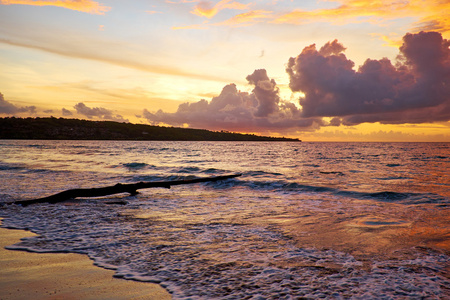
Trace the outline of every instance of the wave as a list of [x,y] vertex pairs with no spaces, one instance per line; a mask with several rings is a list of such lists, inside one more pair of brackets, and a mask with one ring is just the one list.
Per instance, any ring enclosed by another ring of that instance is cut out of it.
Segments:
[[398,192],[392,191],[368,192],[353,191],[343,190],[332,187],[304,184],[282,180],[265,181],[263,180],[249,180],[245,176],[218,182],[208,183],[204,184],[215,189],[228,188],[226,189],[237,187],[246,188],[254,190],[267,191],[286,194],[305,193],[326,193],[335,196],[363,200],[373,200],[383,202],[388,202],[408,205],[427,204],[441,204],[450,205],[450,199],[441,195],[433,193]]
[[[264,191],[282,194],[310,193],[327,194],[334,197],[344,197],[355,199],[408,204],[437,204],[450,205],[450,197],[445,197],[431,191],[427,193],[416,193],[408,190],[398,191],[384,190],[382,185],[373,186],[370,191],[355,191],[349,190],[349,186],[339,182],[340,186],[330,185],[337,182],[332,177],[345,177],[356,171],[350,170],[346,172],[328,171],[315,171],[315,176],[323,185],[315,181],[311,183],[311,178],[306,178],[303,183],[300,176],[291,177],[274,170],[244,170],[241,177],[217,182],[203,183],[204,187],[215,189],[225,189],[240,188],[258,191]],[[192,179],[208,176],[218,176],[232,174],[231,170],[224,168],[203,167],[199,165],[184,166],[164,165],[156,166],[140,160],[110,165],[109,168],[124,169],[130,171],[125,176],[122,172],[120,176],[113,179],[130,183],[142,181],[166,181]],[[44,174],[71,173],[75,176],[76,171],[48,169],[45,166],[31,169],[19,164],[0,163],[0,171],[7,173],[11,172],[25,174]],[[402,176],[386,176],[388,177],[372,178],[380,182],[384,181],[409,180],[410,178]],[[377,187],[383,189],[377,191]],[[327,185],[329,179],[331,183]]]
[[195,174],[202,171],[201,170],[201,169],[197,167],[183,167],[179,168],[175,168],[171,171],[174,173],[180,173]]
[[389,163],[391,164],[386,164],[387,167],[397,167],[401,166],[401,164],[395,163]]
[[24,174],[45,173],[53,174],[54,173],[61,173],[68,172],[68,171],[61,169],[62,170],[57,170],[45,168],[29,168],[25,166],[13,164],[1,164],[0,162],[0,171],[12,171],[16,173]]
[[[346,190],[328,186],[315,185],[290,181],[284,177],[282,173],[259,171],[243,172],[241,177],[229,179],[223,181],[202,183],[205,187],[215,189],[224,189],[241,188],[258,191],[263,191],[285,194],[308,193],[326,193],[332,196],[363,200],[370,200],[406,204],[441,204],[450,205],[450,199],[435,193],[400,192],[387,190],[366,192]],[[211,168],[187,167],[182,168],[165,168],[165,175],[143,174],[126,177],[128,182],[149,181],[161,181],[186,180],[205,177],[205,175],[212,176],[226,175],[233,173],[227,170]],[[383,178],[383,180],[404,179],[400,177],[394,178]],[[340,172],[329,172],[334,175],[342,176]]]
[[136,170],[141,169],[147,167],[149,167],[149,165],[145,163],[134,162],[132,163],[127,163],[123,164],[124,167],[130,170]]
[[221,170],[214,168],[210,168],[203,170],[202,173],[211,174],[224,174],[228,172],[225,170]]
[[7,164],[1,164],[0,162],[0,171],[6,171],[13,170],[18,171],[16,170],[21,170],[25,169],[24,167],[15,165]]
[[276,172],[257,171],[250,171],[245,173],[246,176],[257,177],[277,176],[282,176],[283,174]]
[[329,175],[333,175],[344,176],[346,175],[342,172],[338,171],[320,171],[321,174]]
[[390,177],[376,178],[374,179],[381,180],[385,180],[383,181],[392,180],[407,180],[411,179],[410,177],[398,176],[388,176]]
[[[12,206],[0,213],[4,218],[3,227],[28,229],[40,235],[25,239],[7,249],[46,253],[54,252],[87,254],[99,266],[116,271],[114,277],[157,283],[171,291],[174,299],[219,299],[276,298],[284,292],[285,298],[312,299],[323,298],[341,298],[345,295],[360,299],[375,299],[382,295],[386,298],[394,298],[400,295],[411,298],[444,297],[448,281],[443,275],[448,256],[443,254],[429,251],[414,252],[414,258],[407,256],[396,259],[382,260],[374,258],[361,261],[349,254],[331,249],[317,249],[298,246],[293,239],[275,227],[234,222],[207,222],[202,218],[198,221],[187,218],[181,221],[155,217],[145,218],[133,216],[131,208],[113,207],[91,203],[85,203],[75,206],[42,206],[37,209]],[[392,226],[406,224],[401,221],[372,218],[364,218],[364,224],[370,226]],[[177,196],[171,201],[152,201],[152,208],[161,213],[179,201]],[[372,197],[397,197],[390,193],[371,193]],[[227,183],[243,184],[247,178],[226,180]],[[291,187],[308,189],[307,185]],[[367,270],[367,261],[372,265]]]

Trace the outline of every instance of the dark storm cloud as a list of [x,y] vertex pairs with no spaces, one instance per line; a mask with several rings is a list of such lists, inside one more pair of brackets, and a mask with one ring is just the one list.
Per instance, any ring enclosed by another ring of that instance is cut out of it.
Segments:
[[34,106],[18,107],[9,102],[5,100],[3,95],[4,94],[0,93],[0,114],[10,114],[28,112],[32,114],[36,113],[36,107]]
[[282,101],[279,96],[279,90],[274,80],[268,77],[266,70],[261,69],[246,77],[248,81],[254,88],[251,93],[242,92],[237,89],[235,84],[230,84],[224,87],[219,96],[212,98],[209,102],[203,99],[194,103],[184,103],[179,106],[177,112],[173,113],[166,113],[160,110],[156,113],[151,113],[145,109],[142,115],[152,123],[158,123],[160,122],[177,126],[187,124],[192,127],[205,128],[219,130],[260,130],[281,129],[301,127],[308,127],[318,120],[307,118],[301,118],[299,109],[292,103]]
[[[442,38],[441,33],[431,32],[421,32],[417,34],[408,34],[404,36],[397,62],[394,66],[388,58],[377,60],[368,59],[356,72],[353,68],[355,64],[343,54],[344,47],[336,41],[327,44],[317,51],[315,45],[307,46],[296,58],[290,58],[286,70],[290,77],[290,88],[294,91],[301,91],[306,95],[299,100],[302,107],[301,115],[306,118],[315,117],[339,117],[342,123],[347,125],[368,122],[376,122],[396,124],[401,123],[416,123],[442,121],[450,121],[450,42]],[[335,119],[334,123],[339,124]]]
[[100,107],[96,107],[92,108],[86,106],[84,103],[81,102],[77,104],[73,107],[76,109],[77,113],[84,115],[89,118],[99,118],[104,120],[108,120],[120,122],[128,122],[128,120],[123,118],[121,115],[114,114],[111,110],[104,108]]

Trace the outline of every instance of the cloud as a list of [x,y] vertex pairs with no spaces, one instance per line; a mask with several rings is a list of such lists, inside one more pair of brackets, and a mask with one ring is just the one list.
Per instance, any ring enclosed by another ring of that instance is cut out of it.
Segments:
[[42,0],[43,1],[37,0],[0,0],[0,4],[7,5],[18,4],[22,5],[45,6],[52,6],[61,7],[72,10],[94,14],[103,15],[111,9],[110,7],[104,6],[95,1],[89,0],[46,0],[48,1]]
[[262,10],[254,10],[250,11],[244,13],[238,14],[224,21],[215,23],[209,23],[206,21],[201,24],[196,24],[184,26],[176,26],[172,27],[173,30],[188,29],[206,29],[212,26],[222,26],[237,27],[254,25],[254,24],[262,22],[267,19],[272,19],[272,11]]
[[73,114],[70,110],[63,108],[62,109],[62,115],[65,116],[72,116]]
[[249,5],[250,4],[244,4],[230,0],[222,0],[215,4],[215,5],[210,1],[200,1],[194,8],[191,13],[203,17],[210,18],[214,17],[217,13],[224,9],[230,9],[243,10],[248,9]]
[[18,108],[9,102],[5,100],[3,94],[0,93],[0,113],[5,114],[9,114],[17,112]]
[[355,23],[368,22],[377,23],[384,19],[397,18],[406,10],[409,5],[407,1],[403,3],[388,1],[348,0],[335,1],[341,4],[334,8],[308,10],[308,11],[297,9],[282,15],[275,19],[275,23],[304,24],[321,21],[331,22],[335,24]]
[[386,46],[398,48],[402,45],[402,41],[400,36],[397,35],[399,34],[393,33],[388,34],[390,35],[385,35],[377,33],[372,33],[371,35],[375,37],[377,37],[384,41],[386,43],[382,45],[385,46]]
[[264,21],[262,20],[271,18],[271,15],[272,11],[260,10],[253,10],[255,11],[244,12],[246,13],[239,14],[221,23],[211,24],[215,26],[220,26],[224,25],[229,26],[245,26],[252,25],[259,22]]
[[[277,0],[264,4],[256,2],[245,4],[223,0],[216,4],[210,1],[182,1],[178,3],[198,2],[191,13],[210,19],[214,17],[223,9],[232,4],[239,4],[236,9],[246,10],[226,20],[212,23],[206,21],[201,24],[194,24],[171,27],[175,30],[184,29],[191,29],[203,30],[215,26],[249,26],[264,22],[275,24],[287,24],[302,25],[315,24],[323,22],[338,25],[369,23],[386,28],[398,22],[409,22],[409,31],[415,33],[422,31],[434,31],[442,33],[445,38],[450,37],[450,19],[448,15],[450,8],[450,0],[415,0],[393,1],[351,0],[322,0],[328,8],[324,8],[305,10],[297,8],[287,11],[279,5]],[[397,46],[398,40],[385,35],[379,35],[380,38],[387,42],[389,46]],[[295,3],[295,8],[303,5]],[[249,10],[254,7],[259,8],[251,11]]]
[[290,79],[289,86],[293,92],[301,92],[303,96],[299,98],[300,109],[295,103],[281,99],[278,86],[274,79],[268,77],[266,70],[262,69],[256,70],[245,78],[254,89],[250,92],[240,92],[234,84],[226,85],[220,94],[209,101],[203,99],[197,102],[180,104],[176,113],[167,113],[161,110],[155,113],[144,110],[143,115],[150,123],[203,128],[215,130],[224,130],[254,132],[292,132],[298,130],[314,130],[324,126],[356,125],[362,123],[405,124],[443,122],[450,121],[450,41],[443,39],[441,34],[436,32],[421,32],[416,34],[405,34],[395,66],[387,57],[379,60],[368,59],[356,71],[354,62],[348,59],[343,52],[347,49],[336,40],[327,43],[318,50],[314,44],[306,47],[298,56],[289,59],[286,69]]
[[[84,103],[81,102],[77,104],[73,107],[76,109],[77,113],[84,115],[90,119],[96,117],[104,120],[108,120],[120,122],[129,122],[128,120],[123,118],[122,116],[117,114],[115,115],[111,110],[104,108],[100,107],[96,107],[92,108],[86,106]],[[64,114],[64,110],[63,108],[63,112]]]
[[[224,82],[229,80],[223,77],[209,74],[197,73],[174,66],[148,63],[138,57],[135,51],[130,51],[118,43],[94,40],[89,40],[85,43],[75,43],[68,44],[63,40],[59,39],[54,36],[23,36],[15,35],[8,38],[0,38],[0,42],[9,45],[42,51],[67,57],[79,58],[84,59],[101,62],[127,68],[133,69],[150,73],[204,80]],[[92,47],[85,47],[85,44],[91,46],[95,44],[97,48],[110,49],[115,49],[109,52],[92,51]],[[76,36],[72,40],[77,41]]]
[[246,78],[250,84],[254,85],[253,93],[256,99],[258,99],[258,104],[257,109],[254,115],[258,117],[266,117],[269,115],[278,111],[280,99],[279,96],[279,90],[276,84],[275,80],[269,78],[265,69],[261,69],[259,70],[255,70],[253,74],[250,75]]
[[355,72],[354,63],[343,54],[345,48],[336,40],[325,45],[319,51],[314,44],[304,48],[302,52],[296,57],[291,57],[286,68],[290,78],[290,87],[292,91],[300,91],[304,93],[304,97],[300,98],[302,109],[301,115],[305,118],[318,117],[340,117],[343,124],[348,125],[357,124],[365,122],[377,122],[393,124],[406,123],[418,123],[450,120],[450,41],[443,39],[441,34],[436,32],[421,32],[417,34],[406,34],[403,38],[403,44],[400,48],[397,64],[393,65],[389,59],[385,58],[378,60],[367,59],[363,65]]
[[444,33],[450,31],[450,20],[448,17],[448,11],[450,11],[450,2],[441,0],[431,0],[427,1],[421,0],[397,1],[348,0],[332,1],[340,4],[335,8],[319,9],[307,11],[297,9],[279,16],[274,21],[275,23],[304,24],[319,22],[330,22],[334,24],[338,24],[359,23],[366,22],[378,24],[390,20],[406,17],[414,17],[420,20],[415,23],[414,31],[432,30]]
[[36,113],[36,106],[34,106],[18,107],[9,102],[5,100],[3,95],[4,94],[0,93],[0,114],[12,114],[19,113],[28,112],[32,114]]
[[144,109],[143,116],[151,123],[164,123],[178,126],[186,124],[192,127],[205,128],[216,130],[247,131],[247,132],[260,131],[282,130],[288,128],[302,128],[309,127],[322,120],[315,118],[301,118],[299,109],[292,103],[281,100],[279,96],[279,90],[275,81],[268,77],[266,70],[262,69],[256,71],[247,77],[248,82],[255,87],[251,93],[243,92],[239,91],[234,83],[225,86],[219,96],[212,98],[210,102],[203,99],[197,102],[191,103],[184,103],[179,106],[177,112],[173,113],[167,113],[160,110],[154,114]]

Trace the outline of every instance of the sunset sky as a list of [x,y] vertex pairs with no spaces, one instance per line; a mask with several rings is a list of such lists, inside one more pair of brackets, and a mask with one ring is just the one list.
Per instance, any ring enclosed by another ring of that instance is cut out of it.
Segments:
[[235,0],[208,1],[188,0],[121,1],[107,0],[99,2],[88,0],[0,0],[0,117],[62,117],[165,125],[294,137],[307,141],[450,141],[450,0],[375,1],[363,0]]

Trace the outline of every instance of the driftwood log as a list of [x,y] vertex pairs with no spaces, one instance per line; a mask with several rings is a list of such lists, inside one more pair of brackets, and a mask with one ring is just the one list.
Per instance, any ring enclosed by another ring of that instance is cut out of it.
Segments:
[[71,189],[49,196],[43,198],[24,200],[20,200],[13,202],[16,204],[20,204],[24,206],[39,203],[56,203],[81,197],[97,197],[123,193],[129,193],[132,195],[138,194],[137,190],[141,189],[161,187],[166,188],[170,188],[171,186],[178,185],[191,184],[205,182],[213,182],[237,177],[242,175],[240,174],[200,178],[188,180],[165,181],[147,182],[141,182],[133,184],[123,184],[119,183],[113,186],[85,189]]

